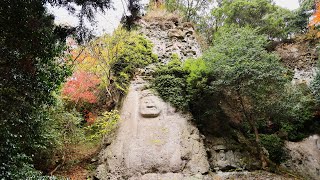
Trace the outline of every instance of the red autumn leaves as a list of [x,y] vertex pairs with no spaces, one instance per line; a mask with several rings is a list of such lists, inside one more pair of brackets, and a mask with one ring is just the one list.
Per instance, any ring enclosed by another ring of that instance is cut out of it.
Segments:
[[98,90],[97,88],[100,83],[100,79],[95,75],[87,72],[81,71],[77,71],[79,72],[74,73],[72,77],[68,79],[68,80],[65,84],[62,90],[62,95],[68,99],[68,100],[72,101],[76,104],[91,103],[89,104],[96,103],[98,98],[97,97]]

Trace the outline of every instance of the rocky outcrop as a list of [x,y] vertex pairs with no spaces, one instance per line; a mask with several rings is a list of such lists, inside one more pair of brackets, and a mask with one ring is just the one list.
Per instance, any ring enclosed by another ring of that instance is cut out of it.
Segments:
[[[186,180],[197,179],[201,180],[214,179],[291,179],[262,171],[256,172],[247,172],[246,170],[255,170],[260,168],[259,162],[249,150],[239,146],[242,142],[238,136],[236,140],[218,137],[210,136],[215,129],[223,127],[212,123],[216,121],[206,123],[208,133],[205,138],[192,122],[190,115],[177,112],[172,106],[161,99],[151,90],[146,88],[153,68],[149,66],[136,74],[136,78],[131,83],[128,94],[124,101],[121,111],[121,119],[115,140],[106,139],[104,148],[100,154],[100,160],[96,173],[96,177],[101,180],[127,180],[156,180],[169,179]],[[141,33],[154,43],[153,51],[162,63],[168,63],[173,54],[177,54],[182,61],[188,58],[195,58],[201,55],[200,47],[196,40],[193,26],[189,23],[182,23],[177,19],[171,20],[158,20],[145,22],[140,20]],[[296,144],[288,142],[286,146],[291,157],[284,165],[313,180],[319,172],[319,152],[314,148],[311,152],[308,148],[312,144],[311,139],[304,142],[303,148]],[[298,59],[304,59],[310,55],[304,56],[292,45],[278,47],[277,51],[283,53],[282,59],[292,70],[299,69],[299,72],[310,69],[303,65],[297,67],[295,63],[291,64],[292,58]],[[318,139],[315,147],[319,148],[320,144]],[[314,66],[314,62],[305,61],[310,65]],[[240,172],[227,172],[229,171],[242,171]],[[303,79],[299,75],[298,79]],[[235,119],[233,116],[228,118]]]
[[101,160],[97,170],[97,178],[102,180],[109,179],[126,179],[137,180],[144,179],[153,180],[170,178],[183,179],[193,178],[204,179],[208,178],[209,166],[206,153],[201,136],[197,128],[192,124],[190,116],[176,112],[169,104],[164,102],[151,91],[145,89],[146,83],[143,79],[138,76],[136,80],[132,82],[127,96],[124,102],[121,113],[121,123],[115,140],[105,149],[101,152],[100,157]]
[[221,138],[210,136],[205,137],[205,144],[208,156],[208,159],[211,169],[217,172],[221,171],[240,170],[255,170],[260,168],[259,161],[238,143],[231,139],[226,137],[225,138]]
[[178,20],[174,22],[175,21],[167,21],[169,20],[161,21],[146,22],[141,20],[140,24],[141,28],[141,33],[145,35],[154,45],[153,49],[154,53],[158,55],[160,62],[166,63],[170,61],[172,54],[176,54],[180,57],[182,61],[188,58],[195,58],[200,56],[201,54],[200,46],[197,41],[195,35],[194,29],[191,23],[182,23]]
[[318,58],[318,55],[316,45],[310,42],[306,41],[300,41],[302,42],[297,42],[286,44],[282,44],[276,47],[276,52],[280,55],[282,63],[289,68],[294,71],[294,75],[292,83],[295,84],[299,84],[304,83],[308,85],[309,85],[316,73],[316,66]]
[[318,135],[314,135],[307,138],[300,142],[286,142],[285,148],[286,146],[288,157],[289,155],[288,160],[284,163],[282,165],[296,173],[297,173],[304,177],[308,179],[311,179],[318,180],[320,176],[320,136]]

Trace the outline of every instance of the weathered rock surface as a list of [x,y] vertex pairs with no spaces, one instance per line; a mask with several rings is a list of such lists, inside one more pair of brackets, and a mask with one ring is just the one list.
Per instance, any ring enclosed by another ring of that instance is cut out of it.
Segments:
[[178,21],[177,22],[167,21],[155,21],[151,23],[142,21],[140,24],[142,26],[141,33],[145,35],[154,45],[153,52],[158,55],[160,61],[164,63],[169,62],[172,54],[176,54],[180,57],[182,61],[188,58],[195,58],[201,56],[201,51],[200,46],[197,41],[195,37],[194,30],[193,26],[189,23],[182,23]]
[[149,90],[144,90],[145,81],[138,77],[131,85],[127,96],[124,102],[121,113],[121,122],[116,139],[101,153],[101,161],[97,171],[97,178],[102,180],[107,179],[164,179],[168,178],[185,179],[196,177],[199,179],[205,179],[209,169],[206,152],[198,130],[191,122],[189,116],[177,112],[168,104],[164,102]]
[[208,156],[208,160],[211,168],[212,169],[216,171],[220,171],[241,170],[252,170],[259,169],[259,162],[256,158],[255,156],[250,155],[250,153],[241,147],[239,143],[233,142],[235,141],[227,138],[220,138],[209,136],[207,136],[205,140],[205,144]]
[[[96,177],[101,180],[109,179],[114,180],[179,180],[244,179],[266,179],[285,180],[289,178],[262,171],[254,172],[247,172],[243,170],[254,170],[259,168],[259,163],[252,154],[245,150],[237,147],[236,143],[227,139],[222,140],[216,137],[203,137],[192,122],[189,115],[179,113],[167,103],[162,100],[153,92],[145,88],[148,83],[140,75],[131,83],[129,91],[121,110],[121,120],[115,140],[106,139],[104,148],[100,154],[100,162],[96,172]],[[141,22],[141,31],[154,45],[154,53],[158,55],[161,62],[168,63],[172,54],[177,54],[183,60],[190,58],[195,58],[201,55],[200,47],[196,40],[193,27],[188,23],[181,23],[178,19],[174,21],[163,21]],[[315,179],[320,176],[319,167],[319,155],[320,142],[309,139],[300,143],[304,148],[295,143],[287,143],[287,147],[292,159],[284,164],[288,167],[311,179]],[[296,78],[300,81],[311,77],[309,65],[314,66],[315,62],[309,62],[304,58],[314,58],[313,54],[301,55],[294,45],[289,45],[276,50],[283,53],[282,60],[293,70],[297,69]],[[137,73],[148,77],[152,71],[152,65]],[[242,170],[242,172],[221,172],[230,170]],[[206,124],[214,131],[212,127],[221,128],[221,126],[215,126]],[[300,75],[305,70],[307,75]],[[306,147],[314,145],[311,150]],[[299,66],[300,61],[304,62]]]
[[258,171],[250,172],[244,171],[246,172],[219,172],[212,177],[213,180],[297,180],[296,178],[292,178],[274,174],[268,172],[262,171]]
[[308,179],[311,179],[318,180],[320,176],[320,136],[318,135],[314,135],[307,138],[300,142],[286,142],[286,148],[289,156],[288,161],[282,164],[284,166]]
[[292,70],[294,71],[294,77],[292,83],[295,84],[299,84],[303,83],[309,85],[316,73],[316,66],[318,58],[318,55],[316,45],[315,45],[310,42],[306,41],[301,41],[303,42],[298,42],[286,44],[278,45],[280,46],[276,47],[276,52],[280,55],[282,63]]

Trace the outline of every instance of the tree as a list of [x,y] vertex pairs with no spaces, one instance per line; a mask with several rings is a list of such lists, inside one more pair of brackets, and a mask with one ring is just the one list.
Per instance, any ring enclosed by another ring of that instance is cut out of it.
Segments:
[[[75,28],[70,28],[73,30],[69,31],[70,34],[71,33],[75,36],[77,41],[81,43],[86,42],[93,38],[92,31],[88,29],[85,25],[85,20],[88,20],[91,24],[95,24],[95,15],[97,11],[105,12],[105,9],[110,9],[111,7],[111,0],[42,0],[43,6],[45,3],[49,3],[53,6],[63,7],[67,9],[70,13],[75,14],[79,19],[79,25]],[[62,29],[62,33],[68,32],[68,27],[67,29],[63,28]],[[76,11],[76,6],[80,7],[80,11]]]
[[[1,79],[0,94],[1,95],[0,102],[1,113],[0,128],[0,177],[6,179],[24,179],[34,173],[33,165],[43,150],[50,146],[52,136],[48,133],[48,119],[47,106],[54,105],[55,99],[53,95],[59,88],[64,79],[71,74],[68,62],[59,57],[62,55],[65,46],[64,39],[61,35],[61,30],[54,25],[53,16],[48,14],[44,6],[47,1],[31,0],[14,2],[10,0],[5,0],[0,2],[0,44],[1,48],[0,55],[0,75]],[[100,1],[90,0],[86,1],[78,0],[64,0],[60,1],[51,2],[55,5],[63,5],[71,8],[70,4],[74,3],[84,5],[80,14],[87,15],[89,18],[92,14],[92,8],[106,8],[110,1]]]
[[254,134],[257,151],[262,163],[263,167],[267,166],[268,159],[263,152],[260,140],[259,131],[259,127],[264,126],[269,121],[274,121],[279,115],[284,114],[289,109],[283,108],[278,108],[282,111],[275,111],[280,104],[283,105],[289,104],[284,100],[285,86],[289,81],[288,71],[280,64],[279,57],[272,53],[266,52],[265,47],[267,44],[267,37],[263,35],[258,35],[257,30],[247,27],[239,28],[236,26],[223,26],[214,36],[213,45],[200,59],[194,60],[188,60],[182,65],[173,66],[169,64],[155,72],[155,88],[164,99],[170,102],[178,108],[190,110],[199,123],[206,123],[209,121],[216,121],[221,129],[228,129],[223,126],[234,120],[232,116],[236,115],[241,124],[248,124],[250,128],[249,131]]
[[[84,46],[81,46],[79,49],[75,50],[77,59],[75,68],[77,72],[83,72],[85,77],[80,79],[80,81],[75,81],[71,80],[70,82],[75,82],[80,83],[79,86],[87,87],[87,85],[82,85],[85,81],[82,79],[93,79],[88,76],[94,76],[98,78],[100,82],[96,89],[97,102],[91,105],[106,105],[107,107],[112,109],[119,101],[122,96],[125,95],[131,79],[134,75],[137,68],[142,68],[149,64],[157,61],[157,57],[152,52],[152,44],[145,38],[134,31],[128,31],[120,27],[111,35],[107,34],[101,37],[91,41]],[[69,89],[67,94],[69,98],[74,95],[71,94],[80,95],[77,91],[80,88],[68,88],[72,83],[65,86],[66,90]],[[87,93],[87,90],[83,91]]]
[[81,71],[74,73],[72,77],[68,79],[68,81],[64,84],[64,88],[62,90],[62,96],[65,96],[66,99],[73,102],[75,106],[80,105],[78,106],[82,106],[86,103],[96,103],[98,99],[97,94],[98,93],[97,86],[99,85],[100,81],[98,77],[92,74]]
[[315,0],[301,0],[300,2],[299,0],[300,6],[297,10],[293,10],[291,18],[290,17],[288,25],[290,28],[292,33],[303,33],[307,32],[308,28],[309,20],[312,14],[311,12],[315,7]]
[[208,5],[213,1],[211,0],[166,0],[165,3],[167,10],[170,10],[168,11],[172,12],[177,10],[181,12],[183,17],[186,21],[191,21],[195,22],[199,19],[199,15],[202,11],[208,7]]
[[[202,126],[207,128],[216,135],[221,136],[229,136],[233,131],[231,127],[236,127],[249,137],[253,134],[258,157],[260,157],[262,163],[262,167],[266,167],[270,163],[269,159],[263,151],[263,146],[270,151],[270,157],[273,162],[278,163],[283,160],[282,154],[282,150],[275,151],[276,148],[283,146],[283,141],[278,138],[276,134],[282,134],[282,139],[299,140],[306,136],[306,124],[312,124],[312,110],[314,106],[313,100],[311,95],[307,88],[292,86],[290,83],[291,77],[291,72],[280,63],[280,58],[275,54],[271,53],[266,50],[268,39],[266,35],[259,35],[256,29],[249,27],[245,27],[239,28],[237,25],[221,27],[215,34],[213,40],[213,46],[206,51],[201,58],[188,60],[183,63],[174,61],[160,68],[155,72],[154,87],[162,98],[181,110],[189,110],[192,114],[195,120]],[[315,81],[314,86],[314,90],[320,89]],[[260,137],[262,133],[262,142]]]
[[292,12],[286,9],[280,7],[273,4],[271,0],[238,0],[232,1],[226,0],[222,0],[220,6],[212,10],[212,14],[214,17],[216,25],[216,30],[220,27],[227,25],[235,24],[241,27],[249,26],[253,28],[257,28],[259,31],[259,33],[268,35],[270,39],[276,38],[280,39],[284,39],[288,38],[288,34],[290,33],[288,23],[292,15]]
[[141,6],[139,3],[139,0],[128,0],[128,3],[127,7],[130,13],[130,15],[126,15],[125,13],[121,20],[122,22],[122,23],[127,30],[131,30],[134,26],[135,21],[139,19],[140,12]]
[[204,57],[204,61],[206,61],[209,67],[209,72],[213,78],[210,86],[212,90],[222,95],[222,99],[229,102],[227,103],[230,109],[238,109],[242,116],[242,119],[249,124],[255,137],[257,148],[263,167],[267,166],[267,160],[261,148],[258,128],[258,124],[262,123],[270,119],[269,113],[274,107],[277,101],[281,100],[284,86],[289,80],[286,76],[286,69],[282,67],[279,62],[279,58],[275,54],[269,53],[264,48],[267,43],[267,38],[257,34],[256,30],[247,27],[241,28],[227,27],[229,28],[222,28],[215,34],[214,45]]

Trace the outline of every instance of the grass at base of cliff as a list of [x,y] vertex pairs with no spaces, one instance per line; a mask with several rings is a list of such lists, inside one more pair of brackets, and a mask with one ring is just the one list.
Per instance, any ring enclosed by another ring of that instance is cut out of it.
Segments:
[[66,155],[65,159],[63,163],[57,165],[56,168],[57,168],[53,175],[64,178],[68,178],[72,180],[86,179],[92,177],[97,166],[97,157],[99,153],[101,148],[100,143],[81,143],[81,144],[70,146],[70,154]]

